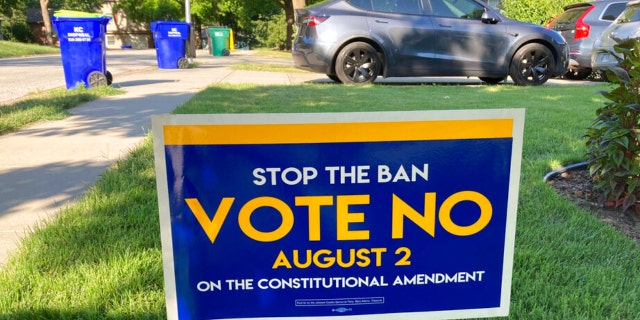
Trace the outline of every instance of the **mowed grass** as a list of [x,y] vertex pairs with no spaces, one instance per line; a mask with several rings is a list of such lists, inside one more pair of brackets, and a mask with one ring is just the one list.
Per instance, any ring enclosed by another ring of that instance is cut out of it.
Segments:
[[301,73],[308,72],[295,68],[291,65],[277,64],[271,63],[267,64],[263,63],[255,63],[243,62],[245,63],[240,63],[231,67],[231,69],[236,70],[260,71],[265,72],[278,72],[297,73]]
[[[210,87],[176,109],[175,113],[289,113],[480,109],[499,108],[526,108],[525,128],[512,290],[510,319],[640,319],[640,278],[635,274],[640,268],[640,246],[557,194],[541,180],[553,168],[584,160],[585,145],[580,136],[595,117],[595,110],[605,101],[597,91],[610,88],[608,83],[602,85],[522,87],[509,86],[384,85],[356,86],[311,84],[288,86],[219,85]],[[163,285],[162,264],[152,145],[150,136],[145,144],[104,174],[99,182],[76,204],[60,213],[57,219],[42,224],[27,238],[0,273],[0,319],[161,319],[166,318]]]
[[124,94],[123,90],[107,86],[106,87],[84,88],[78,88],[73,90],[57,89],[39,93],[34,93],[19,101],[5,104],[0,104],[0,135],[18,130],[39,121],[58,120],[65,118],[69,115],[68,109],[73,108],[82,103],[87,102],[103,97],[113,95]]
[[0,58],[15,57],[26,56],[30,55],[43,54],[59,54],[60,52],[59,47],[36,45],[38,44],[29,44],[7,41],[0,40]]

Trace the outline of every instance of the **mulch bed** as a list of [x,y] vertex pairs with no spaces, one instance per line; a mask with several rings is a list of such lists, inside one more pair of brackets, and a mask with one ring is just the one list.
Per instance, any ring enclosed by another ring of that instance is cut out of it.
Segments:
[[621,233],[633,239],[640,244],[640,215],[636,210],[630,209],[625,212],[620,208],[616,208],[608,206],[600,201],[599,193],[595,191],[587,169],[581,168],[560,173],[550,178],[547,183],[561,195],[567,198],[581,207],[591,212],[601,220],[613,226]]

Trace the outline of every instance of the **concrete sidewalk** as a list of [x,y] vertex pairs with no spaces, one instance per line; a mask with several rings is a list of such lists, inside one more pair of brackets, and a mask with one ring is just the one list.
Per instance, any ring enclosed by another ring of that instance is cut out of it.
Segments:
[[208,85],[222,83],[292,84],[306,82],[326,81],[324,75],[303,73],[249,72],[230,70],[229,65],[252,60],[249,52],[237,51],[230,57],[215,57],[202,54],[194,61],[199,65],[194,69],[172,70],[161,70],[142,65],[139,70],[130,70],[122,74],[114,74],[114,85],[127,91],[124,95],[112,96],[84,104],[71,110],[73,115],[64,120],[39,123],[26,129],[0,137],[0,264],[6,263],[9,253],[17,247],[21,238],[36,224],[52,217],[72,201],[82,194],[99,179],[99,175],[116,161],[123,158],[140,143],[151,129],[150,116],[158,114],[169,113]]

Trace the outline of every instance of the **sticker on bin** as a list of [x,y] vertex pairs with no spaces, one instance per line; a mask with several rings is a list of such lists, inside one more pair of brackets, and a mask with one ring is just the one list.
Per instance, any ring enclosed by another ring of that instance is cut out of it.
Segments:
[[84,28],[81,26],[74,26],[73,28],[73,32],[69,32],[67,33],[67,37],[69,42],[90,42],[92,37],[89,33],[84,32]]
[[182,35],[180,31],[179,32],[177,28],[171,28],[171,29],[168,33],[168,37],[182,37]]

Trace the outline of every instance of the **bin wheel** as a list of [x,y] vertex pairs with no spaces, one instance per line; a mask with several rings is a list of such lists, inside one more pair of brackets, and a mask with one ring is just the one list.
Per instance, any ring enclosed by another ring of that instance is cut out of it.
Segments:
[[89,85],[89,87],[95,87],[106,86],[107,84],[107,77],[102,72],[96,71],[91,71],[87,77],[87,81]]
[[179,58],[178,61],[178,68],[181,69],[187,69],[189,66],[189,61],[185,58]]
[[105,72],[105,73],[107,84],[107,85],[111,85],[113,80],[113,78],[112,74],[108,71]]
[[229,49],[225,49],[222,51],[222,55],[224,56],[228,56],[230,55],[230,51]]

